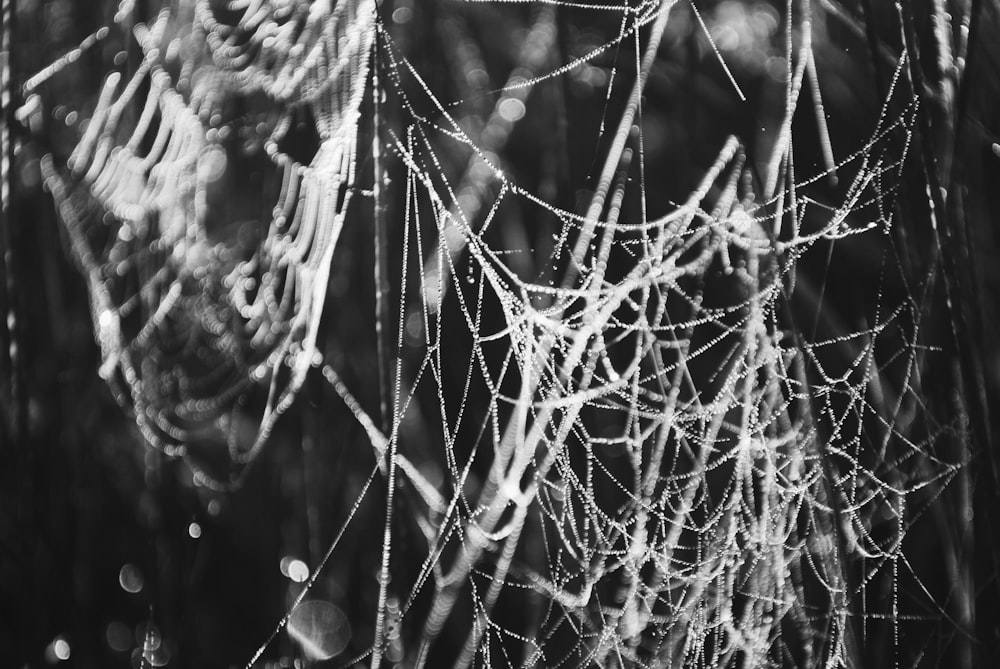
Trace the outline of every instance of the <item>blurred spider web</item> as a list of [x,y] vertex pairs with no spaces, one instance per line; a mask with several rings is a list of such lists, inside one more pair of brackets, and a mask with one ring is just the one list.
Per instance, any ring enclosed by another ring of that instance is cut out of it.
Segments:
[[[374,640],[357,661],[466,666],[857,666],[869,621],[889,619],[897,647],[901,626],[949,619],[901,550],[907,532],[961,466],[936,454],[937,428],[920,414],[920,298],[878,302],[870,322],[820,338],[806,325],[793,296],[813,289],[796,269],[813,248],[858,236],[887,237],[895,188],[915,123],[917,98],[907,91],[905,53],[898,57],[886,102],[865,145],[835,161],[822,104],[806,1],[784,17],[785,109],[760,178],[742,141],[730,136],[687,199],[662,212],[648,212],[644,94],[664,37],[681,15],[700,30],[740,97],[744,97],[715,40],[726,35],[695,3],[493,3],[497,12],[527,16],[505,86],[489,91],[474,40],[445,45],[464,72],[458,100],[442,97],[394,40],[374,0],[170,2],[148,22],[132,24],[134,8],[124,2],[115,18],[140,56],[120,60],[82,116],[76,148],[64,162],[49,154],[42,166],[89,288],[103,372],[150,445],[177,457],[224,442],[232,474],[218,476],[190,458],[198,482],[221,490],[238,486],[310,374],[321,374],[342,397],[369,437],[376,462],[358,504],[379,474],[387,481]],[[574,212],[504,171],[501,157],[522,118],[548,113],[530,93],[550,81],[577,75],[614,53],[587,200]],[[379,411],[367,412],[333,366],[319,336],[341,231],[374,208]],[[280,187],[272,204],[247,203],[250,222],[214,217],[212,205],[240,179],[236,161],[265,156]],[[601,16],[618,30],[569,62],[557,62],[558,13]],[[802,96],[813,109],[825,167],[805,175],[796,172],[792,138]],[[293,619],[342,533],[249,667]],[[401,251],[392,248],[385,214],[394,196],[399,202]],[[550,241],[518,232],[517,217],[549,221]],[[80,56],[76,52],[28,82],[39,91]],[[396,536],[404,524],[416,524],[424,544],[401,551]],[[916,598],[915,615],[901,611],[900,588]],[[383,178],[393,160],[404,176],[401,187]],[[389,289],[389,262],[398,262],[399,286]],[[410,578],[391,578],[400,561],[412,566]],[[839,179],[836,201],[817,185]],[[875,586],[890,588],[885,602],[867,594]]]

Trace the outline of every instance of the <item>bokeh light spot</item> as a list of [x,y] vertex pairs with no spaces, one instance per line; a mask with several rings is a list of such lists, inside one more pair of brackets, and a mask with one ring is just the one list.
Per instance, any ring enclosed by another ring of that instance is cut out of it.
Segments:
[[344,613],[336,606],[327,602],[316,600],[303,601],[292,613],[287,628],[289,636],[299,645],[309,660],[325,660],[340,654],[347,646],[351,637],[350,625]]

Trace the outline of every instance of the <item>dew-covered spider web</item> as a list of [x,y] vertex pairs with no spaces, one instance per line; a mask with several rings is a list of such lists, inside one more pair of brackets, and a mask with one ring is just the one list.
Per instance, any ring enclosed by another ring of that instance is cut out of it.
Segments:
[[[382,512],[368,536],[382,548],[367,621],[346,620],[310,597],[329,557],[355,548],[336,539],[254,656],[231,661],[263,667],[278,636],[288,634],[306,659],[336,666],[802,666],[861,666],[867,643],[885,644],[884,665],[917,666],[929,645],[962,632],[952,602],[924,581],[905,541],[965,462],[938,442],[963,426],[938,422],[923,403],[922,372],[934,349],[922,332],[929,287],[913,283],[898,250],[896,196],[916,129],[918,104],[904,51],[887,54],[890,75],[859,146],[832,143],[821,61],[836,3],[580,2],[377,3],[373,0],[175,0],[156,7],[123,1],[102,31],[28,82],[28,109],[50,114],[59,81],[102,43],[116,43],[99,86],[72,111],[73,153],[46,155],[42,168],[88,288],[102,374],[151,447],[188,460],[198,484],[222,491],[240,487],[310,378],[330,384],[368,440],[351,443],[353,465],[371,473],[341,522],[346,529],[373,498]],[[777,111],[762,122],[745,103],[747,121],[689,153],[671,152],[658,106],[679,106],[703,82],[670,60],[690,47],[712,75],[711,95],[753,101],[750,75],[768,80]],[[827,269],[835,248],[869,249],[870,281],[861,287]],[[327,333],[351,319],[373,324],[366,338],[333,345]],[[348,379],[344,361],[364,350],[377,360],[369,376]],[[344,285],[338,264],[364,262],[367,285]],[[411,37],[424,22],[436,24],[439,56]],[[351,229],[365,230],[370,256],[340,244]],[[849,319],[825,303],[862,289]],[[589,94],[586,113],[566,101],[575,92]],[[670,89],[671,77],[693,80],[692,89]],[[506,42],[502,57],[486,52],[498,39]],[[230,200],[248,182],[253,197]],[[349,626],[372,631],[346,641]]]

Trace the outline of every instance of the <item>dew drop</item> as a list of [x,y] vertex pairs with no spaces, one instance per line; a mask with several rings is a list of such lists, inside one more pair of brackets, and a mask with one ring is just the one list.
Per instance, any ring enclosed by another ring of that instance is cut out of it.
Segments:
[[188,528],[188,534],[192,539],[196,539],[200,538],[202,533],[202,529],[199,523],[195,522],[191,522]]
[[310,572],[308,565],[303,561],[291,556],[284,556],[279,563],[279,569],[284,576],[295,582],[300,583],[308,579]]
[[119,581],[121,586],[125,591],[135,594],[142,590],[144,583],[143,575],[140,569],[134,564],[128,563],[123,566],[119,573]]
[[47,647],[45,651],[46,660],[51,664],[55,664],[69,659],[71,655],[71,647],[67,640],[62,636],[56,636]]
[[300,647],[309,660],[325,660],[336,656],[346,648],[351,637],[350,625],[344,613],[336,606],[327,602],[316,600],[308,600],[302,602],[291,614],[287,629],[289,635]]
[[132,646],[132,636],[127,626],[120,622],[115,621],[108,624],[106,631],[106,640],[109,647],[113,650],[119,652],[124,652],[129,650]]
[[414,311],[407,316],[406,325],[406,343],[414,347],[423,341],[424,331],[422,318],[420,312]]
[[161,645],[162,641],[162,637],[158,628],[152,622],[148,621],[143,623],[138,624],[135,631],[135,638],[137,643],[141,644],[144,650],[157,650]]
[[143,654],[145,660],[148,665],[154,667],[165,667],[169,662],[170,658],[170,654],[164,646],[151,651],[144,651]]
[[305,581],[309,578],[310,571],[307,565],[301,560],[293,559],[288,565],[288,578],[297,583],[301,583]]
[[227,162],[227,158],[225,152],[218,148],[213,147],[205,151],[199,158],[198,164],[199,176],[204,182],[209,183],[215,182],[225,173]]
[[747,211],[741,207],[735,209],[730,216],[730,223],[734,232],[741,234],[745,234],[749,231],[753,224],[753,220]]
[[397,24],[406,24],[412,19],[413,13],[409,7],[399,7],[393,11],[392,18],[393,22]]
[[508,98],[499,103],[498,112],[503,119],[511,123],[518,121],[524,116],[526,111],[524,103],[520,100],[516,98]]

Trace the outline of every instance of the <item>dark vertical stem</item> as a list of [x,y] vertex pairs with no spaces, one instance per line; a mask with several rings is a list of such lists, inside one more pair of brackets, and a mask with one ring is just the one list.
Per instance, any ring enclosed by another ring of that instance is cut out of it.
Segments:
[[[978,77],[981,70],[987,78],[993,74],[979,50],[988,10],[983,0],[971,0],[966,4],[968,34],[956,56],[964,61],[956,84],[954,122],[954,139],[951,146],[953,194],[948,203],[951,219],[970,253],[968,298],[970,307],[980,318],[971,332],[981,360],[992,356],[988,344],[992,336],[986,301],[990,299],[983,259],[991,257],[996,248],[995,234],[990,229],[992,222],[975,199],[985,195],[982,164],[974,159],[980,154],[980,128],[976,126],[984,110],[994,108],[997,102],[994,88],[986,87]],[[966,467],[962,477],[959,502],[962,519],[962,556],[965,560],[969,633],[981,639],[995,639],[993,626],[1000,587],[996,578],[1000,557],[997,504],[1000,481],[1000,458],[992,439],[997,423],[996,413],[991,410],[990,393],[996,393],[995,376],[988,381],[984,364],[971,369],[979,393],[977,399],[981,408],[983,440],[980,446],[982,455],[970,453],[968,457],[985,457],[989,466],[974,469],[971,465]],[[998,649],[996,643],[985,643],[976,659],[985,666],[995,662]],[[982,585],[977,588],[976,579],[978,565],[986,566]],[[1000,4],[994,3],[994,20],[1000,9]]]
[[17,83],[17,55],[12,41],[17,32],[16,0],[2,0],[0,11],[3,24],[0,51],[3,61],[0,70],[0,105],[3,111],[3,123],[0,129],[0,213],[0,226],[3,236],[3,254],[6,306],[7,355],[10,373],[9,387],[11,411],[8,430],[11,443],[17,443],[26,436],[27,424],[26,378],[21,346],[24,330],[19,269],[19,251],[22,236],[19,231],[16,196],[16,159],[18,140],[16,112],[20,105],[20,93]]
[[[939,250],[952,342],[951,350],[957,360],[952,373],[954,406],[949,408],[959,419],[959,429],[956,435],[959,461],[967,463],[958,478],[955,504],[959,515],[964,517],[953,548],[958,554],[956,617],[962,628],[957,636],[957,666],[968,668],[976,666],[972,632],[976,626],[974,561],[975,543],[968,516],[971,509],[972,465],[977,448],[986,448],[989,443],[989,408],[983,390],[983,348],[978,340],[979,325],[977,314],[970,241],[956,215],[955,202],[963,186],[953,187],[952,164],[961,174],[961,157],[953,154],[956,144],[955,127],[949,123],[946,136],[935,134],[930,113],[934,104],[955,105],[954,95],[950,100],[930,99],[921,64],[913,0],[905,0],[896,4],[900,19],[908,73],[914,94],[918,97],[916,139],[919,148],[928,199],[930,220],[934,241]],[[956,109],[949,108],[938,111],[948,118],[955,118]]]
[[302,424],[301,446],[302,450],[302,492],[306,508],[309,564],[310,570],[316,569],[322,557],[320,517],[319,505],[317,501],[319,456],[317,452],[322,439],[323,429],[323,394],[324,386],[322,377],[311,369],[303,386],[301,406]]
[[887,92],[887,85],[879,63],[879,49],[880,43],[874,19],[874,10],[872,4],[872,0],[862,0],[862,9],[864,20],[864,29],[869,48],[874,74],[876,89],[879,100],[885,100]]
[[388,435],[391,429],[391,422],[389,416],[389,395],[391,391],[391,385],[384,328],[389,321],[388,302],[389,283],[387,273],[387,257],[388,244],[383,187],[386,172],[383,160],[380,133],[380,127],[382,123],[382,101],[383,93],[380,86],[379,71],[380,67],[378,37],[378,33],[373,41],[372,72],[373,123],[372,134],[374,222],[374,259],[376,352],[381,421],[380,426],[384,434]]
[[[956,478],[958,489],[957,494],[957,509],[959,518],[956,542],[952,552],[957,556],[954,560],[957,569],[955,589],[957,594],[955,606],[958,621],[962,628],[955,637],[958,645],[958,662],[956,666],[962,669],[972,669],[976,666],[973,642],[975,635],[975,575],[974,571],[975,537],[973,533],[972,476],[972,455],[969,440],[966,436],[962,441],[965,451],[966,464]],[[961,393],[963,375],[959,361],[955,361],[953,376],[955,380],[955,410],[960,419],[960,430],[967,435],[969,421],[966,410],[967,404]]]

